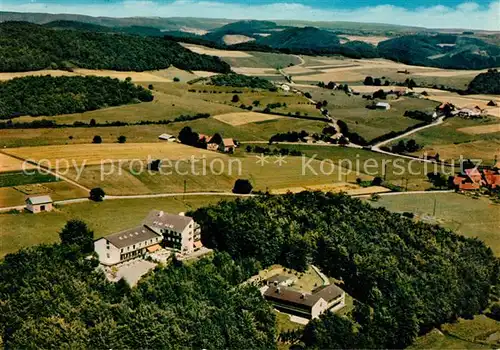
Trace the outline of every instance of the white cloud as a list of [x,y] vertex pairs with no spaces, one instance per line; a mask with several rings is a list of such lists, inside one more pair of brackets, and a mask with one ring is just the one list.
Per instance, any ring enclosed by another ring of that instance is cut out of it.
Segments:
[[284,2],[265,5],[236,4],[199,0],[179,0],[172,3],[164,3],[145,0],[126,0],[120,3],[96,4],[85,5],[76,3],[60,4],[51,2],[45,3],[41,0],[32,0],[23,4],[15,3],[10,3],[6,0],[2,0],[1,10],[6,11],[29,12],[64,13],[84,14],[94,16],[126,17],[135,16],[228,18],[235,19],[288,19],[322,21],[342,21],[365,22],[419,26],[431,28],[454,28],[500,30],[500,0],[493,1],[487,6],[481,6],[474,2],[465,2],[455,7],[448,7],[440,5],[409,10],[398,6],[384,5],[347,10],[343,9],[322,9],[295,3],[291,0],[284,0]]

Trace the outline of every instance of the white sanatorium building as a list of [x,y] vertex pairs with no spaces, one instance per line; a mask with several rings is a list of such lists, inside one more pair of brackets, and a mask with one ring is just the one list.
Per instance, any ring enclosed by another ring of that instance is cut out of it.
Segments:
[[162,211],[152,210],[148,215],[141,226],[106,236],[95,241],[94,246],[95,251],[98,255],[101,263],[108,266],[117,264],[136,257],[141,256],[147,252],[153,252],[161,248],[160,243],[183,254],[190,254],[202,247],[200,227],[194,221],[191,217],[180,215],[169,214]]

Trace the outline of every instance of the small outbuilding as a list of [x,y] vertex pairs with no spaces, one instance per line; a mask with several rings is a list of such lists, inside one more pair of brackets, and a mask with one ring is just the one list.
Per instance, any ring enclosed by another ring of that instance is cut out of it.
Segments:
[[159,136],[159,139],[162,140],[169,142],[175,142],[177,140],[176,137],[170,134],[168,134],[164,133]]
[[375,108],[378,109],[386,110],[390,110],[391,107],[389,103],[383,102],[378,102],[377,104],[376,102]]
[[36,196],[28,197],[26,200],[26,209],[31,212],[33,213],[48,212],[53,210],[53,201],[49,195],[42,195],[40,196]]

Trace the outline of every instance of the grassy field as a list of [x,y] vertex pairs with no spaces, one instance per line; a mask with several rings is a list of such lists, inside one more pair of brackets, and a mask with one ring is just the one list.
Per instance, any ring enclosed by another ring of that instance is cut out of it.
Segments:
[[292,64],[293,65],[299,64],[300,60],[296,57],[292,55],[281,54],[260,52],[247,52],[251,57],[225,57],[222,59],[233,67],[266,68],[276,69],[278,67],[287,67]]
[[483,315],[479,315],[470,320],[461,319],[457,322],[452,324],[446,324],[441,327],[441,331],[434,330],[424,336],[420,337],[409,349],[480,349],[497,348],[500,344],[500,323]]
[[96,238],[136,226],[143,220],[150,210],[159,209],[173,213],[183,212],[217,202],[223,198],[214,196],[212,197],[188,197],[184,200],[177,198],[134,199],[122,200],[110,200],[99,203],[91,202],[80,203],[62,206],[52,212],[36,214],[25,213],[17,214],[0,214],[0,225],[2,229],[0,233],[0,257],[26,247],[38,244],[55,242],[59,240],[58,233],[67,221],[71,219],[79,219],[85,221],[94,232]]
[[[252,91],[236,88],[226,88],[223,90],[219,87],[195,85],[192,87],[197,89],[197,93],[190,93],[193,97],[219,104],[237,107],[243,104],[247,106],[252,105],[254,101],[260,101],[259,106],[253,108],[257,112],[265,109],[268,104],[279,103],[286,104],[286,107],[274,108],[271,111],[286,114],[290,113],[295,115],[298,111],[302,116],[310,116],[321,117],[321,112],[315,108],[317,107],[304,97],[290,93],[262,91]],[[240,98],[237,103],[230,102],[235,94]],[[212,93],[215,91],[229,91],[232,93]],[[242,93],[233,93],[233,91],[242,91]]]
[[473,158],[482,159],[488,163],[493,162],[495,155],[500,155],[500,132],[491,132],[479,134],[468,133],[466,128],[486,127],[485,128],[493,127],[498,124],[498,118],[490,117],[486,119],[476,120],[468,120],[456,117],[446,120],[443,124],[436,127],[425,129],[410,136],[425,148],[416,155],[420,156],[425,152],[439,152],[441,159],[459,159],[461,155],[465,158]]
[[[30,129],[25,132],[19,129],[5,130],[0,130],[0,147],[14,148],[19,147],[55,145],[72,145],[86,143],[91,143],[94,136],[98,135],[102,137],[103,143],[117,143],[117,137],[122,135],[127,137],[127,143],[154,143],[163,142],[158,139],[159,134],[168,133],[177,135],[183,127],[189,126],[197,132],[211,135],[219,133],[226,137],[231,137],[238,140],[255,141],[267,141],[275,133],[302,130],[306,130],[311,133],[320,133],[325,124],[319,121],[290,118],[281,118],[270,115],[273,120],[269,120],[233,126],[212,117],[207,119],[201,119],[193,121],[174,123],[166,125],[154,125],[111,127],[73,128],[39,129]],[[9,157],[4,161],[0,153],[0,171],[9,171],[21,169],[22,163]],[[241,113],[241,108],[235,113]]]
[[215,116],[213,118],[232,126],[238,126],[253,123],[259,122],[279,119],[284,118],[279,116],[268,114],[253,112],[242,112],[238,113],[231,113]]
[[309,91],[315,100],[320,101],[326,100],[329,103],[327,107],[334,118],[346,122],[350,131],[358,133],[368,141],[392,131],[400,131],[419,123],[421,122],[404,116],[404,112],[408,110],[433,111],[438,104],[437,102],[421,99],[405,97],[397,100],[387,100],[391,105],[391,109],[387,111],[383,110],[371,110],[366,108],[371,102],[364,99],[360,96],[349,96],[341,91],[334,91],[313,87],[303,89]]
[[[357,172],[372,176],[378,176],[384,178],[384,173],[386,174],[385,178],[389,183],[406,188],[411,191],[428,189],[432,185],[428,182],[426,174],[431,171],[434,171],[434,164],[418,162],[381,154],[365,150],[341,147],[334,147],[302,145],[291,146],[290,144],[282,147],[299,150],[309,157],[314,157],[318,160],[332,161],[335,164],[342,164],[343,167],[352,169],[352,173],[348,175],[347,182],[354,182],[357,176]],[[441,169],[440,165],[436,170],[442,172],[452,173],[452,169],[446,167]]]
[[30,192],[29,190],[33,188],[33,185],[29,185],[12,187],[4,187],[0,188],[0,207],[18,206],[23,205],[26,197],[32,194],[49,194],[54,201],[77,198],[83,198],[88,196],[88,193],[80,188],[63,181],[57,181],[59,182],[42,183],[36,184],[36,191]]
[[[377,202],[371,202],[374,206],[381,207],[385,207],[391,211],[404,212],[406,211],[415,213],[417,218],[426,222],[437,223],[458,233],[468,237],[476,237],[483,241],[492,248],[496,255],[500,256],[500,234],[498,230],[500,226],[500,206],[491,202],[488,198],[474,199],[465,195],[451,193],[446,194],[426,194],[390,196],[383,197]],[[436,213],[433,217],[434,203],[436,203]]]
[[[209,157],[206,163],[200,161],[195,163],[183,162],[178,163],[177,168],[173,167],[165,168],[163,174],[145,171],[139,173],[139,164],[132,166],[126,163],[119,169],[116,165],[112,175],[105,175],[111,173],[111,166],[104,166],[104,173],[100,166],[87,166],[83,171],[78,179],[79,183],[90,188],[100,186],[109,194],[116,195],[145,194],[173,192],[183,192],[185,180],[188,192],[210,191],[215,192],[232,190],[234,183],[238,178],[250,179],[255,190],[263,191],[294,187],[301,187],[322,184],[331,184],[346,180],[337,167],[333,169],[329,166],[325,167],[326,172],[322,174],[319,161],[313,161],[310,165],[315,174],[307,169],[303,174],[303,157],[286,157],[286,163],[280,166],[275,163],[276,158],[270,157],[264,166],[257,164],[257,159],[255,155],[243,157],[230,157],[220,154],[212,153],[220,158],[212,163]],[[363,174],[358,176],[353,174],[348,177],[348,181],[355,181],[356,177],[367,179],[372,178]],[[77,171],[72,169],[68,173],[69,177],[77,179]]]

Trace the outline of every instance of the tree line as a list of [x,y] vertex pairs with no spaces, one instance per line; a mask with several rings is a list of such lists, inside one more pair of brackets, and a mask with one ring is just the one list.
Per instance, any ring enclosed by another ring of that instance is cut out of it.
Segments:
[[46,115],[46,116],[84,112],[111,106],[117,106],[130,103],[149,102],[154,99],[152,93],[143,87],[134,85],[129,78],[124,81],[107,77],[85,76],[75,76],[71,77],[65,76],[55,77],[48,76],[31,76],[13,79],[0,83],[0,119],[8,119],[24,115],[37,116]]
[[354,311],[347,317],[329,314],[309,324],[303,336],[303,341],[308,347],[321,348],[404,348],[411,344],[418,335],[444,323],[479,313],[488,306],[490,292],[499,279],[499,262],[489,247],[479,240],[463,237],[441,227],[417,222],[381,208],[375,210],[370,205],[344,195],[304,192],[279,196],[264,196],[243,200],[227,201],[198,210],[191,214],[202,227],[203,241],[206,246],[227,252],[235,259],[256,259],[265,267],[278,263],[303,272],[311,262],[321,268],[326,274],[339,280],[343,289],[356,299]]

